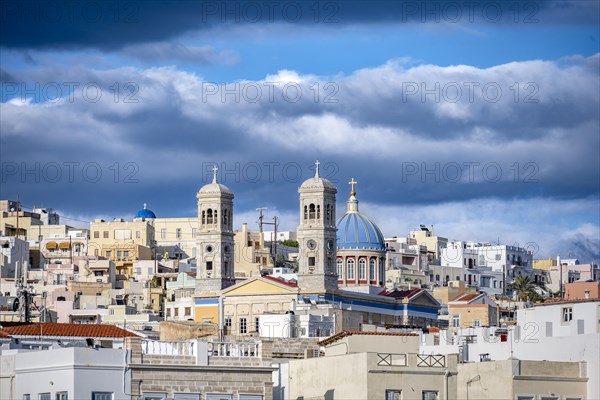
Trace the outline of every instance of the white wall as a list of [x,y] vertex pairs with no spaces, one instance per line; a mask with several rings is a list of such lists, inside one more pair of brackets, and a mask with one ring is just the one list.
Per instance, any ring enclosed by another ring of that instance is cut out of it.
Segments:
[[92,391],[114,392],[114,400],[129,398],[124,391],[130,392],[130,381],[125,382],[126,351],[118,349],[63,348],[57,349],[18,353],[16,357],[15,371],[16,375],[16,398],[20,399],[25,394],[31,394],[32,399],[36,399],[39,393],[51,392],[51,398],[55,398],[56,392],[67,391],[69,399],[90,399]]

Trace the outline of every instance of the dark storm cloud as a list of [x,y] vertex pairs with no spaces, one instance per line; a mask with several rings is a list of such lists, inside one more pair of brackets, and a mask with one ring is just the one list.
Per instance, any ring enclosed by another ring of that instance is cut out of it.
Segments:
[[292,27],[298,24],[331,27],[341,24],[368,23],[441,23],[512,25],[587,23],[597,23],[599,6],[595,1],[499,1],[450,2],[446,1],[331,1],[327,2],[301,1],[162,1],[147,0],[141,1],[90,1],[80,2],[37,0],[23,1],[9,0],[0,3],[0,46],[11,48],[96,48],[104,50],[116,50],[132,44],[167,41],[192,31],[208,30],[216,26],[248,24],[286,24]]

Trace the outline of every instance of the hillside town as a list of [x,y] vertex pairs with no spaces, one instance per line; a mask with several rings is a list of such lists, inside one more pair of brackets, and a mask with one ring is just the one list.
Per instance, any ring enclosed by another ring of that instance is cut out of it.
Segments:
[[150,194],[133,219],[95,220],[67,226],[54,208],[26,208],[19,199],[0,199],[0,399],[191,400],[377,399],[390,400],[510,399],[523,400],[579,400],[600,398],[600,269],[596,260],[581,260],[559,255],[539,260],[533,249],[514,244],[479,242],[476,237],[448,238],[428,221],[408,232],[383,232],[360,204],[360,184],[353,178],[338,187],[320,174],[317,160],[314,174],[298,187],[297,230],[279,232],[276,218],[257,208],[258,221],[237,221],[234,188],[221,183],[216,165],[211,182],[189,195],[189,204],[197,204],[197,216],[162,217],[152,212]]

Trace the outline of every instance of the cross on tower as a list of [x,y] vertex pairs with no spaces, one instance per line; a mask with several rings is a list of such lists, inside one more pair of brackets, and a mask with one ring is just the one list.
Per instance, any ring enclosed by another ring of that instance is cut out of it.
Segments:
[[348,182],[351,186],[351,196],[355,196],[356,195],[355,188],[355,184],[359,183],[353,178],[352,178],[350,182]]
[[211,183],[217,183],[217,174],[218,168],[216,164],[215,163],[212,169],[213,171],[213,182]]
[[316,159],[315,166],[316,166],[315,173],[315,178],[319,178],[319,168],[320,162],[317,160]]

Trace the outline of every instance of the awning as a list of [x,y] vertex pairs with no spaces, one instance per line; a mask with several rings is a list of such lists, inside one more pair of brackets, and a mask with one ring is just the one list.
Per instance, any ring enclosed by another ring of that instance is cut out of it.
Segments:
[[50,250],[52,249],[56,249],[58,248],[58,244],[55,242],[49,242],[47,243],[46,244],[46,249]]
[[71,248],[71,246],[70,242],[61,242],[59,246],[59,247],[61,250],[66,249],[67,249],[67,250]]

